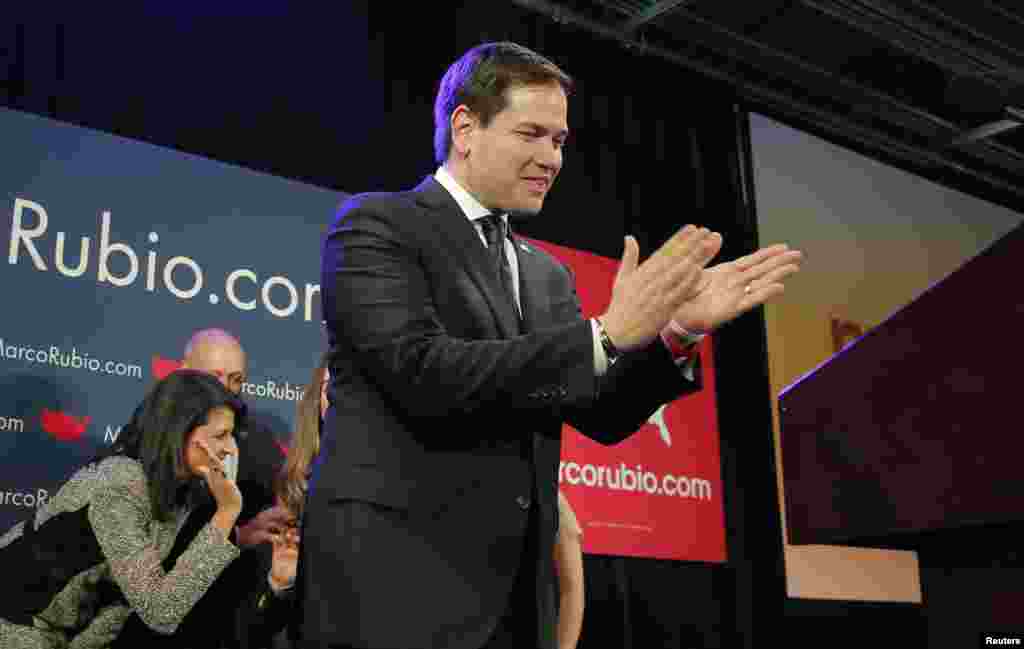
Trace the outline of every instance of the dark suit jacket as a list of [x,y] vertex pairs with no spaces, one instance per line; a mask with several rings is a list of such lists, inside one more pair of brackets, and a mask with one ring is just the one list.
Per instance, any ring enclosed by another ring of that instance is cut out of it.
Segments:
[[552,557],[557,521],[557,476],[562,422],[567,421],[601,443],[617,443],[636,430],[659,405],[698,385],[685,380],[660,342],[621,358],[599,382],[595,376],[591,324],[582,318],[570,271],[544,252],[521,241],[516,242],[524,323],[520,333],[513,302],[505,295],[496,269],[474,227],[447,192],[431,177],[411,192],[354,196],[341,207],[323,245],[321,289],[331,348],[330,404],[307,503],[299,568],[305,640],[373,648],[479,648],[488,640],[505,609],[522,554],[529,507],[537,507],[535,575],[539,647],[554,648],[555,600]]

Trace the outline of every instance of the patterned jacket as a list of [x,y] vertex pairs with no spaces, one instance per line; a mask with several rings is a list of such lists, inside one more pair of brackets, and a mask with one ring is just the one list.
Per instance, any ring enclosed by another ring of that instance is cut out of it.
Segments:
[[15,525],[0,538],[0,574],[4,574],[6,595],[0,599],[0,647],[7,649],[92,649],[110,646],[133,614],[159,635],[172,635],[228,566],[240,556],[239,548],[207,521],[170,567],[164,564],[193,509],[181,506],[167,521],[155,521],[147,492],[147,480],[141,464],[127,457],[111,457],[79,469],[31,519]]

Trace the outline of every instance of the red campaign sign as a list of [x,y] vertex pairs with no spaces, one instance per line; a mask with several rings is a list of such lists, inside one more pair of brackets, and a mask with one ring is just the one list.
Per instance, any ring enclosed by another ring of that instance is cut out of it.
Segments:
[[[603,446],[565,425],[559,474],[560,488],[570,502],[583,530],[583,550],[592,554],[713,562],[726,561],[725,533],[712,345],[710,336],[700,346],[704,388],[663,406],[632,436],[616,446]],[[578,295],[586,318],[605,312],[619,261],[533,239],[529,242],[544,249],[569,266],[575,274]]]

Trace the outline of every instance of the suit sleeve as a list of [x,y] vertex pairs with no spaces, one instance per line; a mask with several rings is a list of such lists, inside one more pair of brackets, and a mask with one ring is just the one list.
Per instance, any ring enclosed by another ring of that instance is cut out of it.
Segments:
[[[576,429],[592,439],[606,445],[621,442],[639,429],[657,408],[684,395],[700,390],[702,386],[701,367],[698,360],[689,379],[676,365],[670,352],[658,337],[644,348],[622,355],[598,381],[597,398],[585,408],[569,406],[564,413],[566,420]],[[583,318],[575,287],[575,278],[570,268],[564,266],[579,318]]]
[[557,415],[566,404],[582,409],[594,400],[596,385],[590,324],[583,320],[507,340],[467,340],[448,335],[438,316],[435,291],[411,234],[396,227],[395,205],[358,198],[346,203],[324,241],[322,259],[324,314],[337,342],[350,347],[358,363],[407,416],[433,418],[472,415],[519,413]]

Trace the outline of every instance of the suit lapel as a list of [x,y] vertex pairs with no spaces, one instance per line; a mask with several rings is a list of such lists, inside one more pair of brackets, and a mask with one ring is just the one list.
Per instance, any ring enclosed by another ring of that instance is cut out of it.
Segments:
[[551,295],[544,289],[548,268],[541,262],[541,258],[537,250],[517,236],[513,235],[514,246],[518,262],[519,278],[520,303],[523,316],[523,330],[527,333],[550,326],[550,303]]
[[[522,329],[525,334],[550,326],[550,295],[544,290],[546,271],[537,250],[513,234],[514,247],[518,262],[519,276],[519,293],[522,316]],[[525,441],[532,454],[530,455],[535,463],[541,456],[542,437],[534,432]]]
[[507,297],[497,270],[486,248],[481,241],[475,228],[446,190],[432,177],[427,177],[414,191],[418,203],[432,212],[439,226],[442,241],[446,244],[452,259],[463,267],[485,298],[497,323],[502,336],[507,338],[519,335],[518,315],[515,310],[515,306]]

